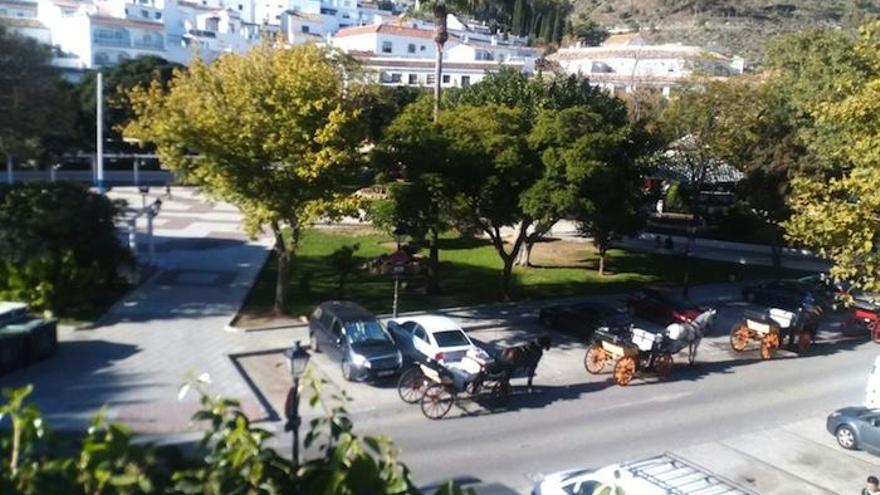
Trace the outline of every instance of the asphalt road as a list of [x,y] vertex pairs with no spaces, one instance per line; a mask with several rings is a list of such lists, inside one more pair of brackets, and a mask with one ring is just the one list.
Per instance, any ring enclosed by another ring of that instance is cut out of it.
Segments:
[[[540,364],[533,393],[526,392],[523,379],[514,379],[514,396],[508,409],[491,411],[479,403],[465,401],[441,421],[425,419],[417,405],[406,405],[397,396],[394,384],[376,387],[359,384],[346,387],[354,398],[351,413],[360,433],[391,435],[419,484],[429,487],[449,478],[480,485],[482,494],[528,493],[534,473],[547,473],[571,467],[595,467],[799,422],[827,414],[831,409],[863,402],[866,376],[880,347],[863,340],[840,340],[834,331],[824,331],[807,357],[781,351],[773,361],[760,361],[756,351],[735,355],[728,348],[726,334],[746,305],[734,300],[736,291],[729,288],[704,289],[695,295],[700,302],[712,302],[721,309],[712,337],[703,342],[696,367],[690,368],[679,358],[671,378],[661,382],[647,375],[626,387],[615,386],[607,375],[592,376],[585,373],[582,364],[586,344],[575,338],[555,333],[555,345]],[[539,330],[533,306],[473,312],[454,312],[473,337],[492,344],[520,341]],[[318,355],[314,362],[336,381],[337,366]]]

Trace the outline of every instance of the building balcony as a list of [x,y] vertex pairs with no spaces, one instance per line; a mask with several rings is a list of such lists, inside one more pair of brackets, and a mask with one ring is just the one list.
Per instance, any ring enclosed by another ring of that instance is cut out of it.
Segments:
[[93,44],[99,46],[106,47],[129,48],[131,47],[131,42],[129,39],[115,38],[93,38]]
[[164,51],[165,47],[163,40],[155,40],[147,42],[135,40],[132,44],[132,48],[147,50]]
[[195,29],[189,29],[187,33],[189,35],[195,37],[208,38],[215,39],[217,36],[216,32],[212,31],[203,30]]

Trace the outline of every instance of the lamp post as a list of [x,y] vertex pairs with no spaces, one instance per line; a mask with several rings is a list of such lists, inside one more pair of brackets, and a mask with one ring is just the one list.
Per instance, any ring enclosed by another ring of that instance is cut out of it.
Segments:
[[300,420],[298,412],[299,396],[299,380],[303,374],[308,364],[311,355],[300,345],[300,341],[295,341],[293,346],[284,353],[287,358],[292,379],[292,385],[288,393],[285,405],[285,414],[286,418],[285,431],[292,431],[292,462],[293,466],[292,475],[295,479],[298,466],[299,456],[299,428]]
[[394,286],[392,306],[392,313],[394,318],[398,318],[399,296],[399,284],[400,274],[405,270],[405,262],[404,258],[405,254],[401,252],[401,246],[406,238],[406,233],[402,226],[397,226],[392,233],[397,246],[397,251],[392,260],[392,271],[394,275]]

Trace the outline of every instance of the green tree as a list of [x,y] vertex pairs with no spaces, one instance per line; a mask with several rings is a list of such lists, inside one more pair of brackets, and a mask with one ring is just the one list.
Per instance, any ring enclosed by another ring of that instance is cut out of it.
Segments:
[[522,36],[525,34],[526,12],[525,0],[515,0],[511,26],[511,31],[518,36]]
[[599,46],[609,35],[608,31],[601,27],[593,20],[581,15],[576,23],[572,27],[572,34],[576,40],[588,46]]
[[0,151],[11,168],[13,157],[26,158],[36,156],[40,151],[44,141],[66,135],[72,122],[73,116],[68,93],[57,69],[51,65],[52,52],[49,46],[11,32],[0,20],[0,66],[0,110]]
[[148,89],[136,88],[129,94],[137,118],[125,128],[126,134],[154,144],[163,163],[185,180],[196,185],[213,197],[235,204],[245,214],[245,227],[252,235],[268,225],[274,236],[278,274],[276,283],[275,312],[283,313],[287,297],[291,258],[303,228],[322,216],[334,216],[352,207],[351,191],[363,133],[351,95],[355,88],[346,89],[344,76],[350,77],[351,69],[345,69],[338,57],[331,57],[328,50],[311,44],[288,47],[278,47],[265,43],[243,55],[225,54],[209,65],[196,60],[187,72],[177,72],[166,93],[156,81]]
[[[479,106],[460,105],[442,113],[440,122],[444,136],[449,145],[449,166],[446,173],[452,178],[455,202],[456,218],[465,225],[471,226],[487,236],[503,262],[501,290],[505,298],[510,296],[512,268],[533,221],[532,217],[523,211],[520,197],[532,186],[542,173],[540,161],[535,158],[526,141],[530,123],[522,109],[510,108],[495,105]],[[503,231],[506,227],[516,230],[510,248],[505,244]]]
[[436,293],[439,289],[439,234],[448,227],[449,181],[446,173],[448,145],[438,124],[430,121],[431,109],[431,100],[425,98],[409,106],[387,127],[384,138],[373,154],[374,162],[383,173],[388,198],[376,204],[372,210],[372,220],[390,232],[399,227],[403,228],[413,239],[428,239],[429,249],[427,284],[429,293]]
[[24,301],[33,309],[50,311],[65,315],[90,305],[99,304],[125,284],[120,280],[119,271],[131,262],[129,253],[116,236],[115,222],[121,206],[112,202],[105,196],[94,193],[75,183],[29,183],[0,187],[0,290],[0,299]]
[[345,245],[333,251],[330,255],[330,261],[338,276],[338,293],[340,297],[344,297],[345,289],[345,283],[347,278],[357,267],[357,259],[355,254],[360,248],[360,244],[356,243],[350,246]]
[[[810,117],[821,130],[808,145],[831,166],[825,174],[799,176],[795,181],[789,202],[794,215],[785,225],[787,237],[821,252],[833,262],[832,274],[839,279],[848,280],[864,290],[880,292],[880,196],[877,192],[880,185],[880,119],[878,99],[880,95],[880,21],[864,25],[860,39],[855,45],[851,56],[865,72],[836,72],[837,87],[842,90],[831,95],[814,94],[815,100],[806,103]],[[837,143],[839,147],[831,149],[827,143]]]
[[592,237],[599,254],[599,274],[604,275],[605,257],[612,239],[635,230],[638,210],[641,204],[640,177],[637,161],[643,154],[648,141],[636,133],[628,126],[606,121],[603,116],[584,106],[577,106],[558,110],[545,110],[540,115],[530,138],[532,145],[544,150],[542,158],[547,170],[543,179],[553,181],[555,185],[546,197],[560,205],[559,209],[568,217],[578,221],[581,230]]
[[[121,132],[122,127],[135,117],[132,107],[128,99],[128,94],[134,87],[147,88],[154,81],[158,81],[163,90],[167,90],[169,84],[176,70],[186,70],[183,66],[153,55],[142,55],[102,69],[104,100],[105,140],[118,142],[122,139]],[[74,89],[79,104],[76,131],[79,140],[78,145],[86,149],[93,149],[95,145],[97,82],[96,72],[92,71],[86,73],[82,80]]]

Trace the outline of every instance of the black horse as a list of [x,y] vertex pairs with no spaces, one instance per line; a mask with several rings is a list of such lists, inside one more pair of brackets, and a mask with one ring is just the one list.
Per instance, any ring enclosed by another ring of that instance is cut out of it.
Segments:
[[549,350],[551,346],[551,338],[547,334],[534,340],[522,345],[505,348],[501,353],[501,360],[514,369],[524,369],[527,373],[528,378],[527,385],[530,393],[532,389],[532,383],[535,372],[539,362],[545,350]]

